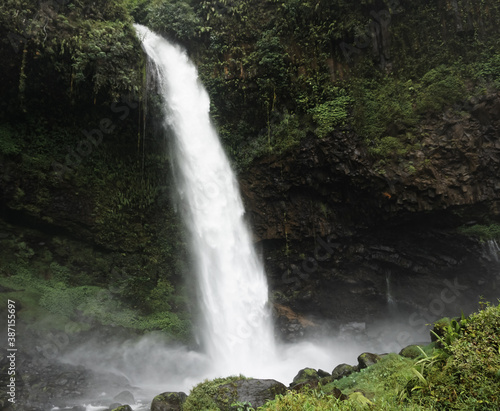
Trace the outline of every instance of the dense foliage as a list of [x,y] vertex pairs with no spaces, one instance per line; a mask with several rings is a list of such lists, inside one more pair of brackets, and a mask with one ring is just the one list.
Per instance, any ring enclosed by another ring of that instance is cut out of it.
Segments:
[[3,105],[17,101],[24,110],[34,110],[48,104],[59,105],[85,98],[89,103],[98,96],[104,99],[117,99],[119,95],[125,94],[138,93],[142,77],[140,68],[141,60],[139,44],[135,37],[128,14],[120,2],[98,1],[100,2],[62,0],[42,3],[32,0],[7,0],[0,5],[0,31],[5,41],[1,50],[4,61],[10,61],[11,65],[1,65],[2,73],[11,89],[6,92],[18,91],[17,96],[10,94],[11,101],[2,101]]
[[440,340],[443,348],[420,361],[421,367],[417,377],[408,383],[409,395],[408,400],[439,409],[465,409],[484,410],[497,409],[500,405],[500,306],[487,306],[483,310],[459,321],[453,319],[446,329],[444,335]]
[[485,1],[480,5],[468,0],[439,2],[371,1],[355,3],[338,0],[330,2],[304,1],[247,0],[235,2],[227,0],[193,1],[161,0],[136,0],[129,3],[136,17],[142,22],[185,45],[200,65],[201,76],[212,98],[212,113],[231,156],[243,167],[254,158],[271,152],[281,153],[297,145],[299,141],[311,132],[320,137],[351,127],[366,138],[367,144],[376,147],[383,138],[401,139],[416,126],[420,118],[450,107],[460,111],[460,104],[470,96],[483,92],[486,84],[495,85],[498,80],[498,54],[499,40],[494,21],[500,17],[500,6],[495,1]]

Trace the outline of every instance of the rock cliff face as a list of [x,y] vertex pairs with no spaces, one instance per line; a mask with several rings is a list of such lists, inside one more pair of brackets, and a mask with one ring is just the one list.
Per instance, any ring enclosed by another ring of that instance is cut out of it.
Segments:
[[[276,302],[291,307],[299,316],[330,318],[335,323],[354,321],[369,321],[397,304],[399,310],[430,320],[460,308],[471,309],[477,302],[480,294],[494,299],[498,280],[496,268],[489,263],[483,247],[477,242],[458,234],[456,230],[459,226],[499,215],[500,190],[500,94],[491,94],[466,102],[460,114],[445,113],[439,118],[429,118],[421,122],[417,129],[420,143],[403,157],[380,160],[371,156],[361,138],[350,131],[345,131],[320,140],[310,138],[303,141],[299,149],[288,155],[259,159],[242,178],[241,183],[249,215],[269,272]],[[303,332],[304,324],[291,316],[277,314],[284,331]],[[443,291],[455,282],[460,288]]]

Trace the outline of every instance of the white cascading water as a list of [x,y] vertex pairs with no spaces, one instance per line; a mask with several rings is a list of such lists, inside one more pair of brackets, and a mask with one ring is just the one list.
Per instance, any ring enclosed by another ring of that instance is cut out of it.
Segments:
[[253,246],[250,233],[244,219],[244,209],[240,195],[238,184],[209,117],[209,96],[199,81],[197,71],[184,51],[142,26],[135,25],[147,54],[154,64],[164,101],[165,127],[173,132],[173,147],[176,170],[176,182],[183,206],[185,218],[192,237],[192,248],[195,258],[200,291],[200,302],[204,320],[201,336],[203,344],[219,373],[226,375],[233,373],[253,373],[274,355],[274,343],[273,330],[268,304],[268,288],[265,273]]
[[500,247],[499,243],[495,240],[489,240],[485,243],[486,245],[486,250],[487,252],[496,263],[500,262]]

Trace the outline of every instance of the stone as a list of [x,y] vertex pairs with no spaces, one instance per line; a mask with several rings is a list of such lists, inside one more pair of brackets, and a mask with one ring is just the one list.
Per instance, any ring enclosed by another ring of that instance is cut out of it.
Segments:
[[382,357],[376,354],[365,352],[358,356],[358,367],[360,370],[368,367],[378,362],[382,359]]
[[116,395],[113,399],[113,400],[122,404],[135,404],[135,399],[133,395],[130,391],[125,390]]
[[133,411],[133,409],[128,405],[122,405],[116,408],[110,410],[112,411]]
[[422,353],[419,348],[421,346],[412,344],[405,347],[399,352],[399,355],[408,358],[413,359],[419,357]]
[[331,375],[327,372],[321,369],[318,369],[317,373],[320,378],[322,378],[330,376]]
[[153,400],[151,406],[151,411],[182,411],[182,406],[188,396],[183,392],[166,392],[156,396]]
[[305,368],[301,370],[300,370],[298,374],[294,377],[293,381],[290,385],[290,389],[298,385],[312,380],[319,381],[320,377],[315,369],[309,368]]
[[332,382],[336,380],[330,375],[330,376],[325,377],[321,378],[322,379],[318,382],[323,386],[324,386],[331,383]]
[[358,370],[356,368],[348,364],[343,364],[337,365],[332,372],[332,379],[337,380],[347,376]]
[[315,380],[309,380],[292,386],[291,389],[292,390],[298,392],[302,390],[302,389],[306,387],[309,389],[314,389],[318,387],[320,382],[321,381]]
[[[220,391],[225,393],[223,398],[219,396],[216,400],[220,409],[223,410],[228,410],[232,409],[231,404],[238,402],[240,403],[251,404],[251,407],[255,409],[262,406],[268,401],[273,400],[277,395],[286,393],[287,389],[285,385],[273,379],[242,379],[226,384],[220,386]],[[156,411],[152,409],[151,411]]]

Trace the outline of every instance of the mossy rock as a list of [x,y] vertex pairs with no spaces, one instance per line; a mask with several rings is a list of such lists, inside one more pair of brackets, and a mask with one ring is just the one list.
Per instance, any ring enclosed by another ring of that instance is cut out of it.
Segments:
[[332,376],[333,380],[337,380],[342,378],[348,376],[354,372],[358,371],[357,367],[352,366],[344,363],[337,366],[336,366],[332,372]]
[[365,352],[358,356],[358,369],[360,370],[368,367],[375,364],[380,361],[382,357],[376,354]]
[[324,386],[333,382],[335,379],[330,375],[331,376],[324,377],[320,379],[319,383],[323,386]]
[[229,406],[233,401],[228,400],[228,395],[230,391],[227,387],[228,384],[233,384],[240,380],[247,379],[243,376],[232,376],[227,378],[218,378],[211,380],[205,380],[204,382],[200,383],[193,388],[182,407],[183,411],[218,410],[220,404],[225,401]]
[[225,397],[218,396],[220,397],[216,401],[221,410],[226,410],[235,409],[238,407],[231,405],[235,403],[248,404],[255,409],[262,406],[268,401],[272,400],[278,395],[287,393],[285,385],[275,380],[269,379],[242,379],[219,387],[225,392]]
[[330,376],[331,374],[321,369],[318,369],[317,373],[320,378],[324,378]]
[[112,409],[112,411],[133,411],[133,409],[128,405],[124,405],[120,406],[116,408]]
[[403,348],[398,354],[406,358],[414,359],[423,354],[419,345],[410,345],[408,346]]
[[309,368],[305,368],[301,370],[300,370],[298,374],[294,377],[293,381],[290,385],[290,389],[300,384],[302,384],[311,381],[319,381],[321,378],[317,371],[315,369]]
[[156,396],[153,400],[151,406],[151,411],[179,411],[183,409],[183,405],[186,400],[187,396],[184,392],[166,392]]

